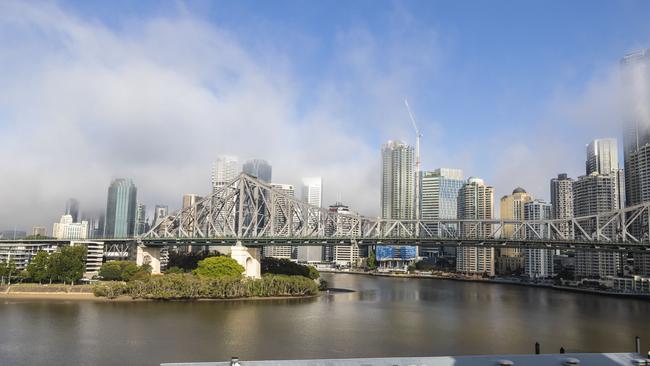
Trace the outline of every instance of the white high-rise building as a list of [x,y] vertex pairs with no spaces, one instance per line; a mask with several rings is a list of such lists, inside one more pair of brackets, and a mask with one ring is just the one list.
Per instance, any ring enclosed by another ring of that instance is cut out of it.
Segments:
[[[490,186],[486,186],[482,179],[474,177],[470,177],[467,182],[461,189],[459,193],[458,204],[458,219],[493,219],[493,206],[494,188]],[[461,247],[457,249],[456,268],[458,272],[476,274],[486,274],[493,277],[495,273],[495,252],[494,248],[478,247]],[[461,231],[464,236],[487,237],[491,232],[491,225],[484,225],[483,231],[477,230],[472,230],[471,224],[462,224]]]
[[[569,178],[566,173],[562,173],[556,178],[551,179],[550,184],[550,192],[552,215],[552,219],[568,219],[574,217],[573,194],[573,179]],[[558,226],[559,231],[569,240],[571,237],[571,226],[567,223],[559,223]]]
[[[265,246],[263,249],[263,256],[268,257],[292,259],[293,246]],[[280,217],[276,217],[276,221],[272,223],[276,232],[276,234],[280,232],[286,232],[288,225],[292,225],[293,218]],[[272,188],[292,197],[295,195],[295,186],[288,184],[270,183]],[[279,206],[285,199],[283,198],[278,198]],[[276,212],[281,212],[280,207],[276,208]]]
[[212,171],[211,180],[213,191],[215,191],[224,186],[236,178],[241,171],[241,167],[239,164],[238,158],[235,156],[222,155],[217,157],[213,164]]
[[[302,181],[301,197],[302,201],[317,207],[322,207],[322,177],[304,177]],[[297,260],[300,262],[321,262],[323,259],[323,247],[319,246],[299,246],[297,249]],[[309,218],[312,220],[309,225],[317,225],[320,216]]]
[[[524,262],[524,272],[531,278],[544,278],[553,276],[553,250],[549,249],[532,249],[526,248],[523,250]],[[524,220],[538,221],[551,219],[551,205],[538,199],[524,203]],[[530,239],[545,238],[549,235],[543,231],[544,227],[540,224],[532,223],[526,229],[526,238]]]
[[73,220],[72,215],[63,215],[61,218],[59,223],[54,223],[53,228],[52,235],[57,239],[87,239],[88,235],[88,221],[83,221],[79,223],[74,223]]
[[414,148],[400,141],[389,141],[382,146],[382,170],[381,193],[382,218],[393,219],[412,219],[415,217],[414,206]]

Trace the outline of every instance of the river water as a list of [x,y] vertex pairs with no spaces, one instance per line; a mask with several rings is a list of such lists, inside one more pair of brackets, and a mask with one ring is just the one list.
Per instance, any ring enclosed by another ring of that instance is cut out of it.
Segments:
[[533,353],[535,341],[541,343],[542,353],[558,352],[562,346],[569,352],[604,352],[633,351],[634,335],[642,336],[642,350],[650,350],[650,302],[529,287],[426,279],[403,279],[342,274],[323,274],[332,287],[352,289],[356,292],[330,294],[311,299],[216,302],[109,302],[0,299],[0,365],[157,365],[164,362],[201,361],[228,361],[232,355],[245,360],[270,359],[416,356],[506,353]]

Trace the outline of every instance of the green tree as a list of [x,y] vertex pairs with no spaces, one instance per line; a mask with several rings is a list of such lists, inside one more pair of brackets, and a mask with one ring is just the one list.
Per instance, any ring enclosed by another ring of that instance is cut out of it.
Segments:
[[48,269],[48,277],[50,280],[59,281],[72,284],[82,278],[85,271],[86,248],[83,246],[65,246],[56,252],[50,255]]
[[108,261],[110,262],[103,263],[99,270],[98,274],[102,279],[110,281],[117,281],[122,280],[122,269],[118,261]]
[[30,262],[26,268],[29,278],[34,281],[41,283],[47,279],[48,279],[49,254],[44,251],[38,251],[36,255],[32,258]]
[[315,280],[319,278],[320,276],[320,274],[318,270],[313,266],[308,266],[309,274],[309,278]]
[[261,272],[264,274],[272,274],[287,275],[291,276],[296,275],[311,278],[310,274],[310,270],[309,266],[301,265],[294,262],[288,259],[281,259],[269,257],[262,259],[261,264]]
[[139,267],[135,263],[127,261],[121,261],[122,269],[122,280],[126,281],[130,281],[136,274],[139,270]]
[[9,284],[11,284],[11,278],[16,275],[17,271],[16,268],[15,260],[14,262],[13,258],[2,263],[0,263],[0,281],[3,285],[6,281]]
[[212,278],[231,277],[241,277],[245,269],[233,259],[225,256],[221,256],[217,257],[209,257],[198,262],[198,267],[192,272],[200,277]]
[[377,268],[376,254],[375,253],[372,249],[369,249],[369,255],[367,261],[367,267],[369,270],[373,270]]
[[86,247],[81,245],[77,246],[67,246],[62,248],[61,252],[63,256],[63,272],[61,278],[64,282],[73,284],[84,276],[87,251]]

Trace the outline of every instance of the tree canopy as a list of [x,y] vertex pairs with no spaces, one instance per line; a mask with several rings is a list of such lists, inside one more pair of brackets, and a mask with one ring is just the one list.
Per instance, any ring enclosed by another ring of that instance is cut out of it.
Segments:
[[138,279],[149,276],[152,269],[150,265],[146,264],[138,267],[135,263],[128,261],[111,261],[103,264],[100,269],[98,274],[105,280],[116,281],[129,281],[133,279]]
[[40,283],[48,279],[49,254],[44,251],[38,251],[36,255],[32,258],[29,264],[27,265],[26,270],[28,278]]
[[321,276],[314,266],[301,265],[288,259],[282,259],[267,257],[262,259],[261,264],[261,272],[264,273],[288,275],[297,275],[312,279],[316,279]]
[[82,278],[85,271],[85,262],[87,250],[85,246],[65,246],[49,256],[47,268],[48,277],[53,280],[57,280],[66,283],[68,282],[72,284]]
[[198,262],[198,267],[192,272],[201,277],[211,278],[232,277],[241,277],[245,269],[233,259],[225,256],[220,256],[216,257],[209,257]]

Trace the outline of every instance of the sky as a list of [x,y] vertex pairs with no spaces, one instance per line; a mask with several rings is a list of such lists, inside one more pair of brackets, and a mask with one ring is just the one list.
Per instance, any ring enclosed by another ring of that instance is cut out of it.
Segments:
[[209,193],[211,162],[219,155],[237,155],[240,159],[263,158],[273,164],[273,181],[299,185],[301,176],[322,176],[325,206],[339,198],[361,214],[375,217],[380,211],[380,144],[397,139],[414,144],[416,138],[403,102],[407,97],[422,133],[422,166],[424,170],[446,167],[463,169],[466,177],[477,175],[496,188],[495,200],[520,185],[537,198],[548,200],[549,180],[563,171],[574,177],[584,174],[585,145],[594,138],[616,137],[621,145],[619,61],[625,54],[650,46],[650,1],[219,1],[4,1],[0,4],[0,229],[48,227],[61,217],[68,197],[78,198],[82,212],[92,215],[105,210],[107,189],[112,178],[131,177],[138,188],[138,200],[151,208],[157,203],[178,209],[183,193]]

